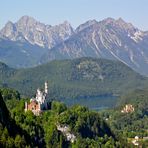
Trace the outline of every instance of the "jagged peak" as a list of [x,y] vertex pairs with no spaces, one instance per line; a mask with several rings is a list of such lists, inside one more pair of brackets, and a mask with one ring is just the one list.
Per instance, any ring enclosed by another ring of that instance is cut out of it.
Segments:
[[66,19],[63,23],[63,24],[68,25],[70,25],[71,27],[71,25]]
[[107,18],[100,22],[102,22],[106,24],[114,23],[123,25],[126,24],[131,24],[129,23],[128,23],[121,18],[121,17],[117,19],[116,19],[109,17]]
[[86,24],[90,23],[88,24],[94,24],[98,22],[94,19],[93,20],[89,20],[84,24],[88,23]]
[[121,23],[127,23],[120,17],[115,21]]
[[9,25],[13,26],[14,25],[13,22],[9,21],[8,21],[5,26],[11,26]]
[[88,27],[97,23],[98,23],[94,18],[93,20],[89,20],[86,22],[78,26],[76,30],[78,32],[83,30]]
[[[55,25],[58,26],[64,26],[72,28],[71,24],[66,20],[64,22],[59,24],[60,25]],[[54,27],[54,26],[53,25],[53,27]]]
[[12,32],[16,30],[16,28],[14,23],[10,21],[9,20],[6,24],[0,31],[1,36],[6,36],[4,35],[8,33],[6,33],[7,31]]
[[14,28],[14,26],[15,26],[13,22],[9,21],[8,21],[2,30],[5,28]]
[[107,18],[102,21],[100,21],[104,23],[105,21],[106,24],[115,22],[115,19],[110,17]]
[[128,30],[132,30],[130,29],[134,30],[137,29],[135,30],[140,30],[138,29],[132,25],[132,24],[125,21],[121,18],[118,19],[114,22],[121,27],[127,29]]
[[124,25],[133,26],[132,24],[125,21],[120,17],[121,18],[118,18],[115,22],[118,24]]
[[26,15],[22,16],[18,21],[18,22],[21,21],[26,21],[31,20],[36,21],[33,17]]
[[109,24],[114,26],[119,27],[122,29],[129,30],[133,30],[138,29],[132,25],[132,24],[125,21],[121,18],[121,17],[117,19],[109,18],[111,17],[105,19],[102,21],[98,23],[100,23],[104,25],[105,25]]
[[33,24],[37,24],[35,23],[39,22],[32,17],[25,15],[26,16],[22,16],[16,23],[18,25],[23,25],[23,26],[27,24],[32,25]]
[[67,30],[68,32],[70,29],[70,32],[74,32],[74,30],[70,23],[68,21],[64,21],[64,22],[57,25],[51,27],[51,29],[56,28],[54,29],[58,28],[62,28],[66,30],[65,31]]

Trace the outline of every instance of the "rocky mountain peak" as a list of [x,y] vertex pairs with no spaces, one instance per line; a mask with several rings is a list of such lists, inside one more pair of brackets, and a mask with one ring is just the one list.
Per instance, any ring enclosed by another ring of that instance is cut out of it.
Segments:
[[26,15],[24,16],[23,16],[18,20],[18,24],[20,22],[28,23],[26,22],[37,22],[34,18]]
[[121,17],[117,19],[116,22],[120,23],[121,24],[125,24],[126,23]]
[[90,20],[82,24],[77,27],[76,32],[79,32],[85,29],[90,26],[98,23],[95,19],[91,20]]
[[106,29],[111,31],[109,32],[111,33],[112,31],[118,36],[116,33],[122,34],[120,33],[124,34],[123,35],[131,37],[131,36],[135,36],[135,32],[137,35],[137,32],[142,32],[137,28],[132,25],[132,24],[125,21],[121,18],[114,20],[116,19],[111,18],[107,18],[107,19],[102,20],[104,21],[99,22],[99,27],[102,29],[103,33]]
[[0,33],[2,37],[4,37],[8,38],[12,36],[14,32],[15,30],[16,32],[16,28],[14,24],[10,21],[8,21],[5,26],[1,31]]
[[71,25],[66,19],[62,24],[66,26],[71,26]]
[[57,26],[46,25],[40,22],[29,16],[24,16],[20,18],[16,23],[8,22],[5,26],[0,32],[0,37],[6,37],[11,40],[14,41],[20,41],[25,40],[30,43],[34,45],[35,44],[42,47],[50,48],[70,37],[74,32],[74,31],[70,24],[66,20],[63,24],[55,25]]
[[107,18],[99,22],[100,23],[105,25],[109,24],[113,24],[115,21],[116,20],[110,17]]
[[9,28],[13,27],[15,25],[10,21],[8,21],[5,26]]
[[[19,21],[15,23],[9,22],[6,25],[0,32],[0,37],[6,38],[12,41],[24,41],[23,44],[28,43],[32,45],[30,46],[37,45],[45,49],[49,50],[49,54],[45,53],[39,60],[39,63],[46,62],[49,60],[58,59],[64,59],[82,57],[98,57],[117,60],[121,61],[135,70],[144,74],[148,74],[147,66],[148,64],[148,53],[147,49],[148,45],[148,32],[144,32],[138,29],[131,24],[125,21],[121,18],[115,20],[115,19],[111,18],[107,18],[99,22],[95,20],[90,20],[79,26],[74,30],[68,21],[64,21],[64,22],[58,25],[52,26],[43,24],[31,17],[27,16],[23,16]],[[26,51],[22,50],[23,54],[26,54]]]
[[115,27],[116,26],[127,29],[130,28],[134,28],[134,26],[132,24],[125,21],[121,18],[119,18],[116,20],[112,18],[108,17],[110,18],[107,18],[100,22],[105,25],[109,24],[114,26]]
[[75,32],[74,31],[74,30],[71,25],[68,21],[64,21],[63,23],[58,25],[59,28],[63,28],[64,30],[63,31],[69,32],[69,36],[70,35]]
[[115,23],[120,26],[120,27],[125,29],[129,30],[133,29],[132,30],[136,28],[130,23],[126,22],[121,18],[120,18],[116,20]]
[[121,18],[120,18],[116,20],[112,18],[107,18],[102,21],[98,22],[94,21],[88,21],[77,28],[76,31],[75,35],[70,38],[65,42],[60,44],[52,49],[51,50],[47,59],[63,59],[83,57],[99,57],[107,59],[112,59],[121,61],[130,67],[131,67],[135,70],[143,74],[147,74],[148,72],[147,68],[146,68],[148,64],[148,53],[147,49],[148,43],[148,35],[144,32],[141,31],[132,25],[133,24],[128,23]]
[[17,28],[23,32],[24,30],[29,31],[32,29],[32,30],[36,30],[37,27],[38,29],[38,27],[43,29],[44,27],[45,29],[45,25],[42,23],[41,23],[33,18],[33,17],[28,16],[24,16],[20,18],[15,24]]

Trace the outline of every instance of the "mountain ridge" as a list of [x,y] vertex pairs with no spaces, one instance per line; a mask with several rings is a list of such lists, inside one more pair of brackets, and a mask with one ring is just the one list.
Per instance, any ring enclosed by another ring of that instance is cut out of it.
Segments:
[[19,41],[26,40],[30,43],[34,45],[35,44],[42,47],[50,48],[54,46],[56,42],[56,44],[66,39],[73,33],[73,29],[70,24],[66,21],[61,24],[53,26],[49,25],[46,25],[40,22],[29,16],[23,16],[15,23],[13,23],[9,21],[1,31],[0,32],[2,33],[0,33],[2,37],[5,37],[13,41]]
[[[21,94],[30,96],[31,94],[35,94],[35,90],[40,86],[46,81],[50,82],[49,83],[50,94],[50,98],[57,99],[64,98],[68,99],[73,98],[79,98],[96,97],[102,95],[110,95],[126,93],[127,90],[141,89],[147,86],[147,78],[142,76],[135,72],[124,64],[118,61],[113,61],[104,59],[84,58],[78,58],[80,59],[68,60],[61,60],[59,61],[55,60],[45,64],[32,68],[22,69],[18,70],[14,70],[8,78],[2,79],[0,80],[2,85],[19,90]],[[8,70],[11,72],[11,68],[5,71],[6,75]],[[3,68],[0,72],[4,72]]]
[[51,49],[48,55],[44,56],[44,61],[47,57],[47,62],[48,60],[57,59],[66,59],[82,57],[89,57],[87,56],[93,57],[104,58],[109,59],[118,60],[124,63],[138,72],[147,75],[148,71],[146,70],[148,65],[148,53],[147,49],[148,43],[148,38],[147,33],[140,30],[136,28],[132,25],[129,23],[127,23],[120,19],[116,20],[109,18],[100,22],[96,22],[85,28],[79,32],[77,32],[67,40],[60,44],[59,44]]
[[[136,71],[144,75],[148,75],[148,49],[147,51],[148,43],[148,35],[147,31],[143,31],[135,27],[130,23],[125,22],[122,18],[116,20],[112,18],[107,18],[99,22],[95,20],[90,20],[80,25],[75,29],[66,21],[62,24],[57,25],[53,26],[44,24],[37,21],[31,17],[27,16],[23,16],[20,20],[15,23],[9,22],[7,24],[0,32],[0,38],[6,39],[16,43],[16,41],[24,45],[27,44],[29,45],[29,50],[28,52],[32,51],[31,55],[38,54],[40,53],[40,56],[36,56],[35,63],[32,64],[31,57],[29,58],[30,62],[29,61],[30,67],[44,63],[52,60],[59,59],[71,59],[83,57],[89,57],[102,58],[114,60],[118,60],[122,62],[130,67]],[[38,46],[41,51],[36,53],[32,50],[34,46]],[[16,54],[23,49],[15,47],[19,49],[15,52]],[[19,67],[25,67],[22,61]],[[1,50],[2,54],[3,54],[5,48]],[[2,61],[8,64],[7,61]],[[12,66],[15,67],[15,62]],[[3,59],[3,55],[1,58],[0,59]],[[27,57],[27,53],[25,56]]]

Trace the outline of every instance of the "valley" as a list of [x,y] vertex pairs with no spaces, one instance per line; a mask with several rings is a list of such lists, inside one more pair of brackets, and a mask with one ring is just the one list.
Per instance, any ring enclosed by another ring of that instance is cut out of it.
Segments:
[[98,111],[110,108],[116,107],[117,103],[117,100],[120,99],[116,96],[109,95],[105,95],[103,96],[97,96],[90,98],[92,97],[81,98],[77,97],[79,98],[71,99],[59,99],[58,101],[65,103],[68,106],[79,105],[88,107],[91,110]]
[[[43,65],[32,68],[22,69],[14,69],[2,63],[1,62],[1,67],[0,71],[1,75],[0,79],[1,83],[1,87],[7,87],[15,89],[19,91],[22,96],[32,97],[32,94],[35,94],[36,89],[40,86],[46,81],[48,81],[49,87],[49,98],[56,100],[63,100],[63,102],[69,105],[75,104],[71,102],[85,104],[86,106],[90,106],[90,108],[95,108],[98,106],[92,106],[97,103],[99,107],[103,106],[110,107],[116,106],[116,102],[113,98],[117,95],[119,99],[121,95],[133,90],[138,89],[143,89],[148,87],[147,83],[148,79],[145,77],[140,75],[122,63],[121,62],[102,59],[86,58],[78,58],[80,59],[57,61],[53,61]],[[85,103],[85,99],[86,100],[92,103]]]
[[93,3],[90,1],[43,1],[17,1],[9,2],[5,1],[1,2],[0,39],[0,148],[148,148],[148,31],[147,27],[148,25],[146,15],[148,2],[132,2],[127,0],[118,2],[113,0],[107,2],[94,0]]

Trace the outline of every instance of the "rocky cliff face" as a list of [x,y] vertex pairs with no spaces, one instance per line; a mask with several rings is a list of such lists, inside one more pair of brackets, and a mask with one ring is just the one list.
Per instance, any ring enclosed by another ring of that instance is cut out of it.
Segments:
[[[139,29],[134,27],[132,24],[124,22],[120,17],[118,20],[111,19],[113,18],[109,18],[100,22],[94,21],[89,21],[84,24],[79,26],[76,30],[76,33],[67,40],[56,46],[52,49],[51,50],[46,58],[49,60],[56,59],[74,58],[81,57],[94,57],[110,59],[122,61],[124,63],[135,70],[143,74],[148,74],[148,68],[147,70],[148,64],[148,33],[140,30]],[[44,59],[45,61],[45,57],[44,55]]]
[[[19,21],[15,23],[9,22],[6,25],[0,32],[0,38],[6,39],[21,44],[23,43],[23,48],[25,43],[31,44],[30,49],[26,48],[22,50],[21,47],[22,52],[29,52],[29,58],[30,60],[32,55],[36,55],[37,59],[36,57],[34,64],[29,66],[32,66],[47,62],[56,59],[69,59],[81,57],[93,57],[109,59],[122,61],[124,63],[138,72],[142,74],[148,75],[148,32],[142,31],[135,27],[131,24],[126,22],[120,18],[116,20],[111,18],[104,19],[103,21],[98,22],[95,20],[90,20],[85,23],[78,26],[76,30],[73,29],[69,23],[65,21],[65,23],[54,26],[46,25],[37,21],[32,18],[27,16],[23,16]],[[38,52],[36,53],[40,53],[40,56],[33,54],[35,50],[31,53],[33,46],[38,46],[43,51],[42,53]],[[6,53],[6,51],[4,47],[1,51],[3,53],[4,49]],[[26,64],[18,64],[24,67]],[[6,58],[3,62],[7,61]],[[2,57],[0,59],[3,59],[3,55]],[[25,56],[28,57],[28,55]]]
[[22,42],[27,41],[30,43],[34,45],[35,44],[39,46],[44,47],[51,48],[70,37],[74,32],[73,29],[69,23],[65,21],[63,24],[61,24],[54,26],[46,25],[37,21],[33,18],[28,16],[23,16],[19,21],[15,23],[9,22],[5,25],[5,27],[1,30],[0,35],[1,33],[1,37],[5,37],[13,41],[20,41]]

